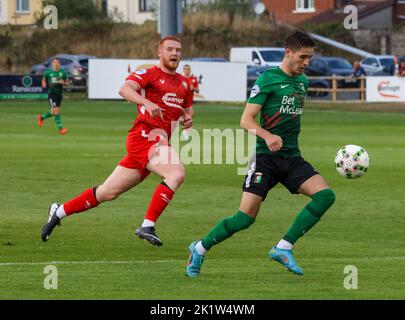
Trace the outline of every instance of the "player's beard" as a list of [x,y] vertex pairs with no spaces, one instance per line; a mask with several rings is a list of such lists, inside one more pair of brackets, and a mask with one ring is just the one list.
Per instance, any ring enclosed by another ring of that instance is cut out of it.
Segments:
[[169,71],[174,72],[176,71],[179,65],[180,61],[180,59],[173,61],[169,59],[164,59],[163,62],[164,67],[169,70]]

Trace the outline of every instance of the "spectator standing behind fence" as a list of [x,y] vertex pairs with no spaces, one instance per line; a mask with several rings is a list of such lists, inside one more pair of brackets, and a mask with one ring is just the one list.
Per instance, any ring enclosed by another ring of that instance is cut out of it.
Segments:
[[396,76],[399,75],[399,64],[398,57],[396,56],[394,56],[394,61],[390,68],[390,73],[392,76]]
[[401,77],[405,77],[405,60],[404,60],[400,62],[398,75]]
[[[353,68],[352,77],[359,78],[363,76],[366,76],[366,74],[365,70],[361,65],[359,61],[355,61],[353,64]],[[359,80],[356,80],[356,85],[360,86],[361,82],[360,84]],[[360,99],[362,99],[362,94],[360,91]]]
[[359,61],[355,61],[353,65],[353,71],[352,76],[357,78],[358,77],[365,76],[366,74],[365,70],[364,69],[361,65]]

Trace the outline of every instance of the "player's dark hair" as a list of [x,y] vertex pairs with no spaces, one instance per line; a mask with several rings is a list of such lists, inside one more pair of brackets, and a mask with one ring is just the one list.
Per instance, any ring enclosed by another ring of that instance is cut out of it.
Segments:
[[307,34],[297,30],[290,34],[289,34],[285,40],[285,49],[289,49],[293,51],[294,52],[299,50],[302,48],[312,48],[316,47],[316,45],[313,39],[308,35]]
[[183,69],[187,67],[191,69],[191,66],[189,64],[185,64],[183,67]]
[[169,41],[172,40],[180,43],[181,45],[181,41],[178,37],[174,36],[167,36],[163,38],[159,41],[158,47],[160,48],[163,44],[165,41]]

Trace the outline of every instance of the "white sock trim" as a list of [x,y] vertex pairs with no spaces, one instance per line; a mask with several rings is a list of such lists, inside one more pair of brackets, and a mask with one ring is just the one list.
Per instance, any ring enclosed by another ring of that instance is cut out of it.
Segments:
[[293,247],[293,245],[287,241],[283,239],[281,239],[276,246],[276,247],[280,249],[291,250]]
[[196,245],[196,250],[199,254],[204,256],[207,252],[207,249],[204,248],[202,244],[202,241],[199,241]]
[[146,219],[144,219],[144,220],[141,227],[154,227],[156,223],[150,220]]
[[64,209],[64,205],[61,205],[61,207],[60,205],[56,211],[56,214],[57,216],[60,220],[64,218],[65,216],[66,218],[66,214]]

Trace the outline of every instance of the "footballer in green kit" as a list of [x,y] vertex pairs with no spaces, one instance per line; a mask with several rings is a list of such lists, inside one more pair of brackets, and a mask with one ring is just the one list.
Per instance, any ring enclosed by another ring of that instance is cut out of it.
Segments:
[[68,132],[68,128],[63,128],[60,114],[60,110],[61,104],[63,97],[63,86],[67,84],[67,75],[65,71],[60,67],[60,62],[56,57],[52,62],[52,68],[44,72],[42,82],[42,87],[48,89],[48,98],[50,105],[50,109],[47,113],[37,115],[38,124],[41,128],[45,119],[52,117],[54,117],[56,124],[60,134],[64,135]]
[[[221,221],[206,235],[202,239],[192,242],[188,248],[190,255],[186,270],[186,274],[191,277],[199,276],[206,253],[211,248],[230,237],[235,233],[248,228],[254,223],[262,203],[271,189],[279,183],[283,184],[292,194],[303,194],[310,197],[310,201],[298,214],[285,234],[278,243],[271,248],[268,254],[269,258],[281,264],[294,274],[303,275],[303,271],[296,262],[292,250],[295,243],[318,222],[335,201],[335,195],[319,172],[309,163],[302,158],[298,143],[298,138],[300,131],[300,122],[308,87],[308,81],[303,74],[315,50],[315,42],[307,35],[296,30],[285,39],[285,54],[281,66],[265,71],[256,82],[252,89],[251,94],[241,119],[241,127],[257,137],[256,152],[249,164],[248,172],[243,183],[243,192],[239,210],[233,215]],[[256,122],[256,118],[260,113],[260,126]]]

